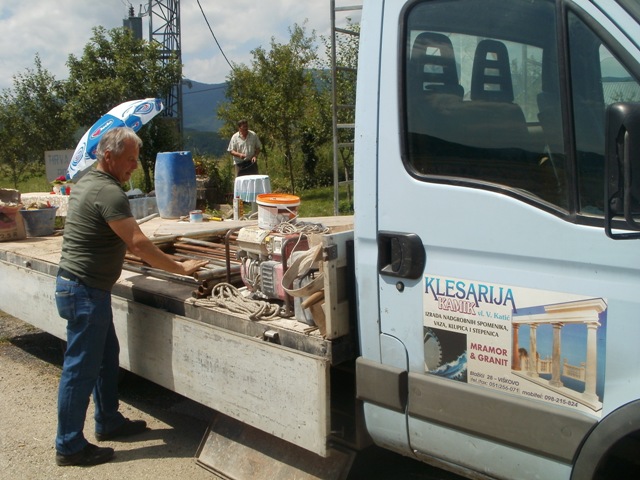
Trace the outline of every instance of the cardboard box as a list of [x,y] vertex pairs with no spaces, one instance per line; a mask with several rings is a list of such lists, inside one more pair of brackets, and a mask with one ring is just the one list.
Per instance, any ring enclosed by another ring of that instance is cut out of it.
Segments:
[[26,238],[26,234],[22,217],[20,213],[21,206],[21,196],[19,190],[7,189],[0,189],[0,241],[9,241],[20,240]]

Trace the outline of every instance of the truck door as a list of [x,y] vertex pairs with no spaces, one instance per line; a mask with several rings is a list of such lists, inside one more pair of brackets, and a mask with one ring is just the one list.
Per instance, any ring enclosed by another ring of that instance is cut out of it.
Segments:
[[[371,400],[366,421],[387,442],[394,441],[383,424],[404,409],[408,448],[423,459],[433,458],[500,478],[569,478],[572,461],[588,432],[609,413],[636,398],[640,363],[634,339],[640,338],[640,322],[635,321],[640,304],[640,249],[637,242],[608,239],[604,227],[605,143],[605,110],[610,103],[640,101],[638,50],[620,25],[638,25],[613,1],[607,14],[588,1],[557,2],[542,0],[435,0],[416,2],[384,2],[380,35],[376,168],[377,204],[362,196],[355,212],[375,211],[378,279],[379,359],[398,389],[406,383],[407,398]],[[365,333],[363,356],[373,353]]]

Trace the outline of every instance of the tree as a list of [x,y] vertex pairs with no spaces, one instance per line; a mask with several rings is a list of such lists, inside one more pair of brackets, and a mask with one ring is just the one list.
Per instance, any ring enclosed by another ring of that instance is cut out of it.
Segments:
[[236,66],[228,76],[227,101],[218,108],[218,116],[227,123],[222,132],[229,135],[234,131],[238,119],[248,117],[264,143],[276,145],[282,149],[289,176],[291,191],[295,193],[294,158],[299,151],[305,127],[309,122],[308,116],[316,110],[310,105],[317,100],[315,80],[310,66],[318,59],[315,44],[315,31],[307,36],[304,26],[295,25],[290,31],[291,36],[288,44],[279,44],[272,38],[269,52],[260,47],[252,51],[253,58],[250,68],[246,66]]
[[[67,114],[77,122],[88,128],[103,115],[116,105],[134,99],[154,97],[164,98],[182,77],[182,66],[176,57],[163,63],[161,45],[135,38],[128,28],[118,28],[107,31],[102,27],[95,27],[90,41],[84,48],[82,57],[78,59],[73,54],[68,57],[69,78],[66,84]],[[152,174],[156,154],[160,151],[169,151],[179,149],[180,143],[175,122],[167,118],[156,118],[139,132],[145,146],[142,150],[140,159],[144,175],[144,189],[150,191],[152,184]]]
[[13,89],[4,89],[0,96],[0,161],[4,175],[9,177],[17,189],[19,182],[27,179],[36,174],[42,174],[44,163],[44,151],[49,150],[71,148],[73,144],[73,135],[76,125],[65,118],[61,86],[54,76],[42,67],[40,57],[36,54],[34,62],[34,69],[28,69],[23,73],[16,74],[13,78]]

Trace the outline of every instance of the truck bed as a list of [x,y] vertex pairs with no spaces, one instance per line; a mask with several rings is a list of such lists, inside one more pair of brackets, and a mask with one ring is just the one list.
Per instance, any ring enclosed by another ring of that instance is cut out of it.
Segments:
[[[281,318],[253,321],[248,317],[199,303],[192,295],[195,286],[161,279],[125,270],[113,289],[114,321],[120,342],[122,367],[244,423],[322,456],[328,455],[327,441],[331,428],[330,401],[330,367],[354,358],[355,342],[349,328],[348,308],[334,295],[333,307],[327,295],[328,325],[334,325],[325,336],[296,319]],[[0,243],[0,274],[4,280],[0,295],[0,309],[60,338],[65,339],[66,324],[57,314],[54,296],[55,281],[62,244],[62,234]],[[211,222],[192,224],[157,218],[140,225],[149,237],[193,236],[197,238],[215,229],[227,229],[251,224],[251,222]],[[311,220],[342,230],[337,248],[345,249],[344,236],[351,238],[350,217],[329,217]],[[334,273],[326,276],[327,287],[336,289],[336,272],[343,276],[345,254],[341,252],[331,260]]]

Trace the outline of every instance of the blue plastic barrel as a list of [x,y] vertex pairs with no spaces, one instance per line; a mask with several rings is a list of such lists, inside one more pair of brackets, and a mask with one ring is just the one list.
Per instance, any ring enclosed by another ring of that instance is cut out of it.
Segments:
[[154,175],[156,198],[159,215],[163,218],[178,218],[184,216],[188,216],[190,211],[195,209],[197,196],[195,168],[191,152],[187,151],[179,152],[162,152],[157,154]]

